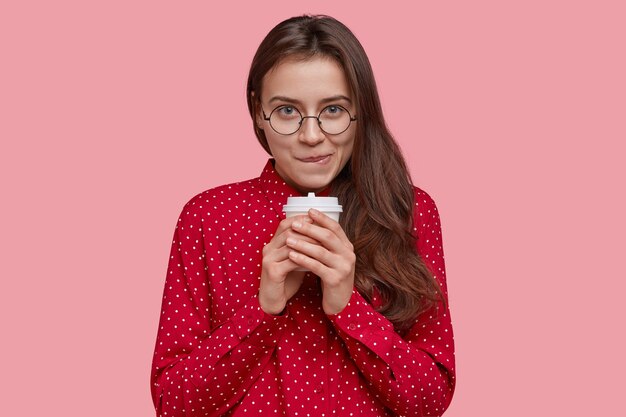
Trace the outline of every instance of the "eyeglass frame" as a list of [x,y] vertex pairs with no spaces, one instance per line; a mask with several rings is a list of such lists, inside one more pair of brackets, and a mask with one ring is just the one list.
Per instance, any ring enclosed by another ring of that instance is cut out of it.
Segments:
[[[287,106],[283,104],[276,107],[271,111],[268,117],[261,105],[262,112],[264,120],[269,122],[270,127],[278,134],[283,136],[287,136],[292,135],[298,132],[302,126],[304,119],[308,118],[312,118],[317,120],[318,126],[325,134],[335,136],[343,133],[349,129],[352,122],[357,120],[356,116],[352,117],[351,113],[344,107],[340,105],[329,105],[325,107],[319,112],[318,116],[303,116],[301,112],[294,106]],[[299,114],[301,118],[298,128],[294,132],[285,134],[277,131],[273,126],[270,120],[273,113],[277,110],[284,107],[293,107]],[[321,123],[320,117],[323,111],[330,107],[338,107],[344,110],[348,115],[350,121],[347,126],[344,130],[338,133],[330,133],[324,130]]]

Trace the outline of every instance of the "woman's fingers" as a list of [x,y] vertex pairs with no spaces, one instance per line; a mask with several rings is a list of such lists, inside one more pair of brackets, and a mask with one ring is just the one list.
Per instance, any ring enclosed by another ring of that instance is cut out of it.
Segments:
[[304,276],[303,272],[295,271],[300,265],[289,258],[290,249],[286,244],[286,240],[290,238],[311,244],[316,244],[314,239],[295,231],[291,226],[295,221],[301,224],[312,224],[312,219],[308,216],[297,216],[282,220],[272,238],[263,248],[262,269],[259,290],[259,301],[263,310],[271,314],[277,314],[283,311],[288,300],[298,291]]
[[312,223],[313,221],[309,216],[305,215],[301,215],[299,216],[295,216],[284,219],[279,223],[279,225],[274,234],[274,238],[275,237],[280,235],[287,230],[290,230],[293,222],[297,222]]
[[289,259],[296,264],[309,270],[319,277],[325,277],[329,276],[330,268],[321,262],[316,259],[309,256],[301,252],[295,251],[293,250],[289,252]]
[[264,256],[258,296],[261,307],[265,312],[275,315],[283,311],[288,300],[298,291],[303,279],[304,274],[294,274],[294,271],[299,265],[288,258],[288,247],[283,247],[271,254],[274,257],[278,251],[279,257],[285,257],[285,259],[278,261],[270,257]]
[[330,265],[331,263],[332,253],[328,251],[325,247],[302,240],[295,238],[291,237],[286,240],[287,247],[292,249],[311,258],[315,259],[325,265]]
[[314,239],[296,232],[292,227],[292,223],[297,222],[304,224],[311,224],[313,221],[309,216],[298,216],[285,219],[281,222],[270,242],[264,246],[264,253],[269,250],[273,250],[281,247],[285,245],[285,242],[288,237],[293,237],[301,240],[305,240],[314,243]]
[[[291,250],[288,253],[289,258],[299,265],[309,269],[317,275],[327,277],[330,279],[334,276],[342,277],[351,275],[356,261],[356,256],[352,251],[347,251],[340,253],[334,253],[321,246],[303,241],[292,239],[288,239],[287,244]],[[331,274],[331,270],[335,271],[338,274]]]
[[307,236],[317,241],[329,250],[333,252],[345,252],[346,250],[353,251],[353,246],[338,223],[326,215],[311,208],[310,212],[315,223],[301,222],[293,222],[291,226],[296,232]]
[[287,246],[283,246],[274,250],[263,258],[263,267],[271,272],[271,276],[280,277],[297,267],[289,258],[289,253],[292,249]]
[[356,260],[353,246],[338,223],[324,214],[316,210],[310,210],[309,214],[315,223],[295,221],[291,225],[292,229],[299,234],[315,240],[315,242],[311,242],[291,236],[284,241],[291,250],[288,254],[290,260],[299,265],[310,270],[321,278],[323,296],[322,303],[324,311],[328,314],[335,314],[343,310],[351,298],[354,285],[354,275]]
[[337,235],[346,246],[352,248],[352,244],[346,235],[343,229],[338,222],[334,220],[324,213],[319,211],[315,209],[309,209],[309,215],[313,221],[330,230]]

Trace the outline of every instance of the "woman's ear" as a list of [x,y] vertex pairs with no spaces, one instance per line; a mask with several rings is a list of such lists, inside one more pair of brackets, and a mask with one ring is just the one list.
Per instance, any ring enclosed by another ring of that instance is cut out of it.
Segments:
[[255,122],[257,126],[258,129],[263,130],[263,125],[262,110],[261,106],[260,101],[255,95],[255,91],[250,92],[251,96],[251,100],[254,104],[255,112],[254,110],[255,116]]

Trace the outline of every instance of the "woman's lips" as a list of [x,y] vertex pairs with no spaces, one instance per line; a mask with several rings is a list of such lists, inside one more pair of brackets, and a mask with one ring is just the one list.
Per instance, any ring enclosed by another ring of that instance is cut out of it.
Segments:
[[317,156],[305,158],[298,158],[300,161],[308,163],[320,163],[322,164],[329,160],[331,155],[329,154],[327,155]]

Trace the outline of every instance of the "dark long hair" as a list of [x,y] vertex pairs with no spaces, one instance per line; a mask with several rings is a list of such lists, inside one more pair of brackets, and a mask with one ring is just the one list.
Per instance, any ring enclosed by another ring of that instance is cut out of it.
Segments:
[[335,60],[342,68],[353,93],[358,118],[352,155],[350,160],[331,185],[332,195],[337,196],[344,209],[340,223],[353,245],[356,256],[355,284],[358,290],[370,302],[376,288],[383,302],[378,311],[389,319],[400,333],[406,331],[419,313],[433,306],[437,300],[443,300],[441,291],[431,272],[416,251],[416,237],[413,233],[414,190],[406,164],[399,148],[385,124],[373,73],[365,51],[353,33],[342,23],[330,17],[305,15],[285,20],[272,29],[261,43],[252,61],[247,84],[247,101],[257,139],[266,151],[272,155],[264,133],[256,123],[263,78],[267,72],[288,57],[306,60],[315,57],[326,57]]

